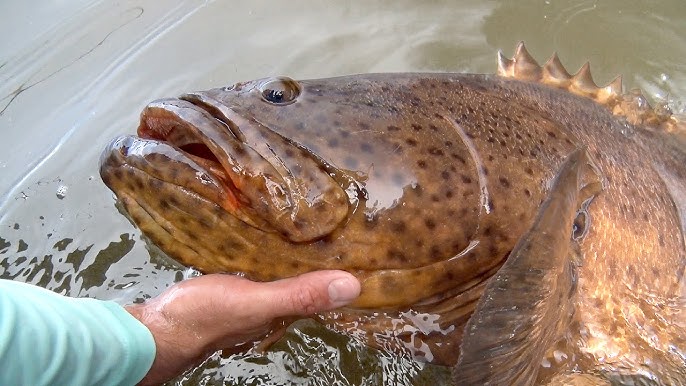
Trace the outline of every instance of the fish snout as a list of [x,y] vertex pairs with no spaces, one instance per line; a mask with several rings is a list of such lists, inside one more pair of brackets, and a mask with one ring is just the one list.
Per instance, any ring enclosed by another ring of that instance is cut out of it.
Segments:
[[[299,242],[311,241],[328,235],[347,218],[350,204],[347,193],[331,175],[327,165],[307,149],[280,135],[248,116],[209,97],[198,94],[187,94],[178,99],[166,99],[153,102],[143,111],[138,132],[142,138],[161,142],[185,158],[190,160],[217,184],[228,198],[220,201],[221,206],[235,216],[264,231],[277,231],[290,241]],[[179,167],[177,163],[166,167]]]

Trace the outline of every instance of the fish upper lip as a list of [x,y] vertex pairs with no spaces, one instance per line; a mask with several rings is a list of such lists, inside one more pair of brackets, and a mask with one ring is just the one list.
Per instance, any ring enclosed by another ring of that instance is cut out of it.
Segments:
[[[195,117],[195,122],[183,112],[194,109],[199,113],[202,120],[209,124],[216,125],[210,118],[202,119],[203,110],[195,108],[196,106],[179,99],[171,99],[163,99],[151,102],[142,112],[139,126],[137,130],[138,136],[143,139],[159,141],[167,144],[180,153],[191,159],[207,173],[220,180],[226,191],[234,195],[240,192],[226,174],[217,157],[218,155],[207,146],[206,142],[190,129],[175,132],[175,129],[188,128],[198,126],[198,117]],[[193,152],[188,147],[195,145],[205,146],[207,151]]]

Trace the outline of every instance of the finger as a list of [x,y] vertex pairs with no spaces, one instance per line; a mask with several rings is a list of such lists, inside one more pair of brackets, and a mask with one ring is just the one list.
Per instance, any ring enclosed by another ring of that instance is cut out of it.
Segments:
[[307,315],[337,308],[346,305],[359,296],[360,290],[360,282],[352,275],[343,271],[316,271],[294,277],[273,282],[265,283],[266,298],[273,302],[269,311],[271,317],[296,316]]

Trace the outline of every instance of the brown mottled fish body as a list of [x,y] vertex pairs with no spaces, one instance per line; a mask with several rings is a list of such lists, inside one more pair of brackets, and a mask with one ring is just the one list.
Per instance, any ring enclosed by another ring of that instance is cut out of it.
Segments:
[[[615,89],[584,88],[572,81],[553,84],[600,101],[545,85],[530,60],[518,67],[501,59],[501,76],[462,74],[368,74],[316,80],[264,79],[153,102],[142,113],[138,137],[118,137],[103,154],[100,173],[136,223],[149,238],[171,257],[205,272],[240,272],[255,280],[272,280],[318,269],[345,269],[362,280],[362,297],[346,309],[319,316],[325,323],[341,331],[353,326],[367,332],[370,344],[384,345],[371,337],[381,331],[430,362],[454,365],[459,359],[464,330],[480,299],[501,297],[489,282],[503,265],[500,278],[513,266],[531,264],[531,255],[551,255],[541,280],[556,276],[556,301],[570,305],[553,311],[532,311],[542,325],[553,326],[535,355],[515,357],[512,362],[529,362],[527,380],[545,380],[571,370],[614,376],[641,377],[640,365],[649,359],[652,373],[681,382],[686,350],[684,306],[686,157],[682,142],[663,129],[668,119],[625,118],[632,106]],[[500,356],[481,349],[490,356],[468,364],[470,354],[456,367],[456,376],[473,370],[491,376],[477,364]],[[511,322],[527,314],[512,310],[498,314],[509,323],[488,336],[499,341]],[[536,285],[515,289],[509,296],[525,302]],[[488,312],[487,300],[481,300],[471,331]],[[473,346],[466,339],[461,351],[468,352]],[[563,360],[552,354],[556,349],[566,354]]]

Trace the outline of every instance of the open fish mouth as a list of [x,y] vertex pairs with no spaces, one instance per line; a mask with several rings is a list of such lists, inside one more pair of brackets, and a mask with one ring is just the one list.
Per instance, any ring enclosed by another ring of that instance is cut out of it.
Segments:
[[[162,99],[150,103],[141,114],[138,136],[123,136],[112,141],[101,157],[101,176],[118,195],[133,184],[110,184],[107,180],[154,179],[178,186],[177,195],[197,194],[219,206],[245,223],[267,232],[278,232],[292,242],[306,242],[320,238],[330,233],[347,217],[349,210],[349,199],[340,182],[333,178],[330,168],[322,159],[258,122],[215,100],[201,94],[186,94],[179,98]],[[132,169],[144,177],[134,178]],[[293,165],[297,165],[298,172],[294,172]],[[149,189],[156,189],[150,183]]]

